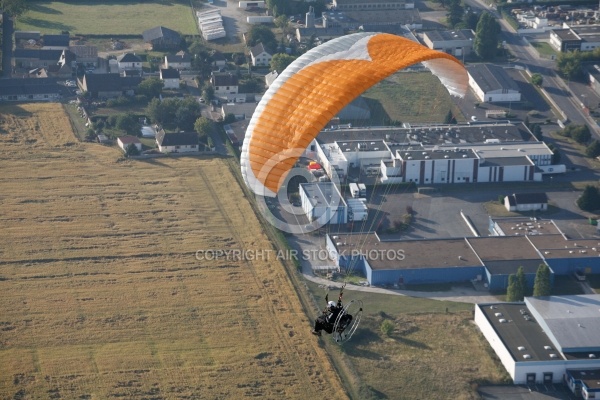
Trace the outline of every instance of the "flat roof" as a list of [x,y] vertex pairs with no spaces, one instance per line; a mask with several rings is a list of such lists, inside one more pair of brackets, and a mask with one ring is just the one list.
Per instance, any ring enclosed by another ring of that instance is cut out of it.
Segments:
[[336,141],[337,146],[338,145],[342,152],[355,152],[359,151],[361,152],[372,151],[389,151],[384,141],[380,139],[368,140],[361,140]]
[[553,250],[570,249],[579,250],[584,249],[592,251],[600,250],[600,239],[574,239],[570,240],[563,237],[559,238],[552,236],[541,235],[539,236],[534,236],[528,237],[535,247],[541,250]]
[[568,28],[564,29],[556,29],[550,30],[563,41],[568,40],[581,40],[576,33],[572,30]]
[[447,148],[446,149],[428,150],[425,149],[421,150],[413,150],[397,151],[398,157],[403,160],[407,160],[411,159],[415,160],[434,159],[461,159],[466,158],[473,159],[478,158],[474,151],[468,148],[457,148],[453,149]]
[[539,256],[535,249],[525,236],[495,236],[493,237],[477,237],[467,238],[467,240],[484,263],[497,260],[539,260],[539,264],[544,262]]
[[523,155],[519,157],[495,157],[485,158],[485,161],[481,165],[482,167],[497,166],[510,166],[535,165],[532,160]]
[[[526,235],[540,236],[541,235],[560,235],[561,233],[557,226],[556,226],[552,220],[533,220],[529,218],[493,218],[493,220],[496,224],[503,232],[507,236],[515,235],[516,232]],[[558,239],[552,236],[547,240],[556,243],[556,241],[565,240],[562,236]],[[536,244],[534,247],[539,248]]]
[[510,90],[519,92],[519,87],[515,82],[502,67],[491,64],[474,64],[467,67],[467,70],[472,79],[476,81],[478,85],[484,93],[497,90]]
[[538,258],[538,259],[509,260],[488,260],[484,262],[487,270],[493,275],[508,275],[513,274],[517,271],[519,267],[523,267],[524,273],[527,274],[536,274],[540,264],[544,264],[544,261]]
[[456,30],[438,30],[428,31],[424,33],[431,41],[442,41],[465,40],[471,40],[475,38],[473,31],[469,29],[458,29]]
[[306,195],[313,207],[338,206],[346,206],[345,202],[337,188],[333,182],[313,182],[300,184]]
[[[476,255],[468,245],[465,239],[440,239],[396,241],[382,241],[373,233],[363,234],[338,235],[332,240],[340,254],[351,254],[358,251],[362,254],[365,254],[370,266],[374,270],[393,270],[423,268],[440,268],[474,266],[483,266]],[[392,252],[402,250],[404,256],[402,260],[395,255],[387,257],[388,250]]]
[[530,142],[512,143],[505,143],[507,142],[499,143],[478,144],[470,145],[473,150],[477,152],[479,156],[484,158],[493,157],[497,157],[501,155],[504,157],[508,155],[511,156],[536,155],[545,154],[552,157],[552,152],[544,142],[528,141]]
[[525,297],[525,302],[532,311],[543,319],[550,333],[562,348],[584,348],[600,352],[600,294],[592,295],[578,295],[535,297]]
[[591,389],[596,389],[594,390],[600,389],[600,368],[596,369],[583,369],[579,370],[571,369],[567,369],[567,372],[575,379],[582,381],[585,385],[587,387]]
[[476,307],[479,307],[490,323],[515,361],[520,362],[525,362],[553,360],[563,360],[565,359],[560,352],[555,348],[550,339],[544,332],[542,327],[532,315],[525,303],[496,303],[494,304],[477,304]]

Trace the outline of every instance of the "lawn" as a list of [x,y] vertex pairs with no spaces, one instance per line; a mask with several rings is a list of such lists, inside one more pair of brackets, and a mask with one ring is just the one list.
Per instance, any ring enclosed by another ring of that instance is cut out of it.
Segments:
[[[365,309],[361,325],[350,342],[341,347],[326,337],[321,338],[341,365],[346,365],[348,372],[347,380],[353,382],[355,398],[364,398],[417,399],[423,398],[438,399],[470,399],[477,398],[475,391],[477,384],[482,382],[497,383],[505,382],[507,375],[484,338],[473,323],[473,304],[468,304],[346,290],[344,300],[361,299]],[[324,304],[324,289],[313,283],[307,282],[317,304]],[[391,336],[385,336],[379,328],[385,319],[391,321],[395,328]],[[328,296],[335,299],[338,292],[332,291]]]
[[133,161],[123,159],[119,149],[76,141],[63,107],[58,103],[0,106],[1,223],[0,275],[0,398],[131,399],[158,398],[320,398],[326,391],[328,398],[346,398],[341,382],[324,350],[310,333],[310,323],[286,272],[278,260],[256,257],[252,259],[195,257],[198,250],[244,250],[252,252],[273,248],[231,172],[232,164],[228,158],[172,157]]
[[531,41],[531,45],[535,48],[541,57],[550,58],[555,57],[558,55],[557,53],[547,42]]
[[175,30],[184,35],[194,35],[198,34],[194,19],[189,2],[184,1],[160,0],[154,0],[143,2],[126,0],[122,1],[110,0],[99,2],[87,0],[69,2],[53,1],[30,1],[30,10],[16,21],[16,30],[37,31],[44,33],[59,33],[63,31],[68,31],[72,34],[83,35],[87,34],[104,35],[141,35],[143,31],[159,25]]
[[442,123],[451,109],[458,120],[464,120],[461,113],[453,103],[450,95],[438,78],[429,72],[401,72],[395,74],[368,90],[362,95],[371,108],[371,117],[370,125],[385,125],[392,121],[415,123]]

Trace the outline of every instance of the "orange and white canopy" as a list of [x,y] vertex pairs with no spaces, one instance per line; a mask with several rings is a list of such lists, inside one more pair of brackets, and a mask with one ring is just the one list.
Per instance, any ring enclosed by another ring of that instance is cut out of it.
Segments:
[[467,72],[461,63],[451,55],[430,49],[418,43],[402,37],[384,33],[357,33],[332,40],[309,51],[290,64],[268,89],[256,109],[248,126],[242,148],[241,169],[245,182],[253,192],[266,196],[275,196],[289,171],[310,143],[327,124],[333,118],[348,104],[370,87],[397,71],[414,64],[421,62],[437,76],[452,95],[463,97],[468,85]]

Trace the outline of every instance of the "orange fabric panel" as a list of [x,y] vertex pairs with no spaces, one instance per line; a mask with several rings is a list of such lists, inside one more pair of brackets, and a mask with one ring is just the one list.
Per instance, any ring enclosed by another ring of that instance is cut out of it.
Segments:
[[[336,115],[348,104],[366,90],[383,79],[401,69],[420,62],[437,58],[445,58],[455,62],[463,68],[459,61],[447,54],[429,49],[417,43],[398,36],[387,34],[378,34],[369,39],[367,48],[371,61],[363,59],[346,59],[328,60],[314,63],[304,68],[287,79],[266,105],[255,126],[249,144],[249,162],[255,177],[276,194],[287,174],[303,151],[331,119]],[[274,157],[287,149],[293,149],[284,161]],[[270,165],[263,167],[270,160]]]

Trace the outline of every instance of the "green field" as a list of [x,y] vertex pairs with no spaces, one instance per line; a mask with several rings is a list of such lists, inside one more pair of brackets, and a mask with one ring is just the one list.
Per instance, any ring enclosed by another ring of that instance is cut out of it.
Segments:
[[436,76],[428,72],[405,72],[397,73],[365,92],[363,96],[371,109],[371,125],[378,125],[387,124],[391,121],[397,121],[413,123],[442,123],[449,110],[452,110],[458,121],[464,120],[462,114],[453,103],[449,93]]
[[557,52],[546,42],[538,42],[532,41],[531,44],[537,51],[541,57],[547,58],[551,58],[552,56],[556,57],[557,56]]
[[145,30],[160,25],[167,27],[185,35],[191,35],[198,34],[189,2],[179,1],[156,0],[144,2],[132,1],[109,1],[98,2],[88,0],[71,2],[49,1],[31,2],[29,11],[17,20],[16,30],[37,31],[44,33],[59,33],[63,31],[68,31],[72,34],[130,35],[141,34]]

